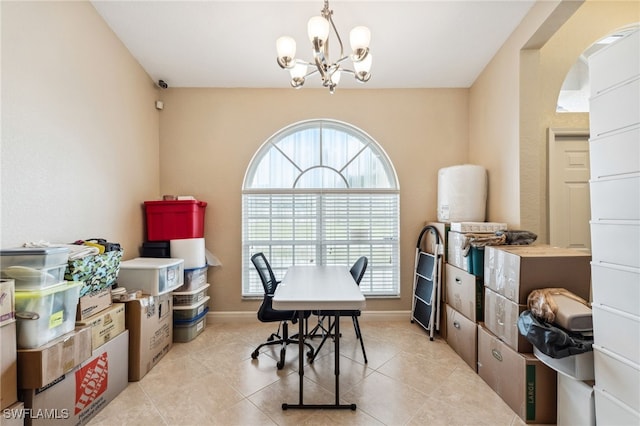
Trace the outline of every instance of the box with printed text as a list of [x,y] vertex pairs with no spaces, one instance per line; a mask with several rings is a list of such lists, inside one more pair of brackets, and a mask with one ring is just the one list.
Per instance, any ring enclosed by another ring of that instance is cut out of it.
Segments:
[[49,384],[39,389],[27,389],[21,391],[26,411],[25,426],[71,426],[84,425],[120,393],[128,384],[127,375],[128,353],[128,332],[125,331],[93,352],[91,358],[82,363],[70,372],[58,378]]

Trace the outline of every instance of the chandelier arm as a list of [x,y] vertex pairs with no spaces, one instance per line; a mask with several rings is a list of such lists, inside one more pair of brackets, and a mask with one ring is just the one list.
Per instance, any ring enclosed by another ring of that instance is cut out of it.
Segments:
[[320,55],[315,55],[315,65],[317,69],[317,72],[319,72],[321,76],[321,78],[323,82],[327,80],[327,76],[326,71],[324,68],[324,62]]
[[332,13],[328,18],[334,33],[336,37],[340,47],[340,57],[342,58],[344,55],[344,51],[343,44],[340,37],[336,27],[332,18]]

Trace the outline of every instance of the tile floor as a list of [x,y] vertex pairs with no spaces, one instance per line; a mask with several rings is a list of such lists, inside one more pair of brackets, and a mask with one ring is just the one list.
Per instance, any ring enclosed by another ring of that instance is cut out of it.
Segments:
[[[204,332],[190,343],[176,343],[168,354],[139,382],[133,382],[90,422],[91,426],[118,425],[428,425],[524,425],[522,421],[440,337],[431,342],[423,329],[409,321],[396,322],[360,321],[369,363],[365,364],[349,318],[342,319],[340,394],[345,403],[357,403],[357,410],[281,410],[282,402],[297,403],[299,385],[297,346],[288,346],[285,369],[277,370],[276,361],[279,351],[272,346],[265,349],[256,360],[251,359],[251,352],[278,326],[274,324],[248,323],[208,324]],[[305,368],[304,385],[305,403],[334,403],[333,344],[326,344],[313,364]],[[320,342],[318,338],[312,340],[315,347]]]

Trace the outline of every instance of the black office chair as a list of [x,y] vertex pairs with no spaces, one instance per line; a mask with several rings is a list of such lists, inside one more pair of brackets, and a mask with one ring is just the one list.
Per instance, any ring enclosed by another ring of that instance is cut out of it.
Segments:
[[[319,317],[318,324],[307,334],[311,337],[317,336],[319,332],[324,337],[315,352],[315,354],[309,355],[309,362],[312,363],[318,353],[328,337],[333,336],[331,334],[335,327],[335,321],[331,322],[329,319],[328,328],[324,328],[324,322],[326,318],[334,315],[334,311],[314,311],[313,313]],[[339,311],[339,317],[351,317],[355,329],[356,337],[360,342],[365,364],[368,362],[358,319],[361,314],[361,310],[348,310],[346,311]],[[358,258],[349,271],[358,286],[366,271],[368,265],[368,261],[367,257],[363,256]]]
[[[276,279],[272,269],[264,254],[262,253],[256,253],[250,258],[257,271],[263,285],[264,291],[264,296],[263,301],[257,313],[258,319],[262,322],[279,322],[277,333],[272,333],[265,342],[259,345],[251,354],[252,359],[256,359],[262,347],[270,345],[281,345],[280,354],[280,358],[277,364],[277,369],[282,369],[284,365],[286,350],[286,346],[291,343],[298,344],[297,333],[289,337],[288,330],[288,322],[295,324],[298,320],[298,312],[289,310],[276,310],[272,308],[272,298],[279,283]],[[307,357],[313,357],[314,348],[305,341],[305,345],[310,349],[307,353]],[[306,318],[311,313],[304,313]],[[282,335],[280,335],[280,329],[282,326]]]

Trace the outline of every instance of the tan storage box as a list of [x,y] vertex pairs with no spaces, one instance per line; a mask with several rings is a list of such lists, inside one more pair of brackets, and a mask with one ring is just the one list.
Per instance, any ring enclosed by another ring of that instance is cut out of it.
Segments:
[[445,276],[446,298],[447,304],[462,314],[473,322],[478,322],[483,320],[484,313],[483,306],[483,297],[484,287],[481,279],[467,272],[447,263],[445,267],[446,271]]
[[70,371],[82,362],[91,357],[91,328],[82,326],[40,347],[33,349],[18,349],[18,385],[20,389],[35,389],[45,386],[64,374]]
[[473,370],[477,372],[477,324],[470,320],[447,304],[446,306],[447,326],[448,331],[447,338],[447,343]]
[[527,309],[527,305],[520,305],[493,291],[487,288],[484,295],[485,299],[484,304],[485,308],[484,321],[484,326],[495,335],[510,347],[518,352],[525,353],[531,353],[533,350],[533,346],[524,336],[519,333],[517,322],[520,314]]
[[76,325],[87,326],[91,327],[92,333],[92,350],[95,350],[113,338],[122,333],[125,329],[125,305],[121,303],[115,303],[109,308],[85,320],[76,322]]
[[18,400],[17,393],[17,372],[16,349],[16,321],[4,324],[0,328],[0,409],[4,409],[14,403]]
[[172,295],[168,293],[160,296],[150,296],[146,295],[142,298],[125,302],[125,321],[126,327],[129,332],[129,368],[128,377],[129,381],[138,381],[148,373],[173,346],[173,326]]
[[590,300],[591,266],[590,268],[591,255],[577,250],[554,247],[546,245],[533,245],[531,246],[487,246],[485,250],[484,277],[486,287],[521,305],[526,305],[529,293],[535,289],[557,287],[564,288],[586,300]]
[[108,308],[112,305],[111,288],[109,287],[94,292],[86,295],[79,298],[76,320],[81,321],[86,319]]
[[127,387],[128,341],[128,332],[125,331],[92,353],[91,357],[68,373],[60,377],[54,382],[44,388],[22,390],[21,392],[27,411],[38,417],[25,419],[25,426],[74,426],[86,424],[123,390]]
[[525,423],[550,424],[556,424],[556,414],[557,374],[531,354],[524,354],[516,352],[480,324],[478,328],[478,374],[505,402]]

